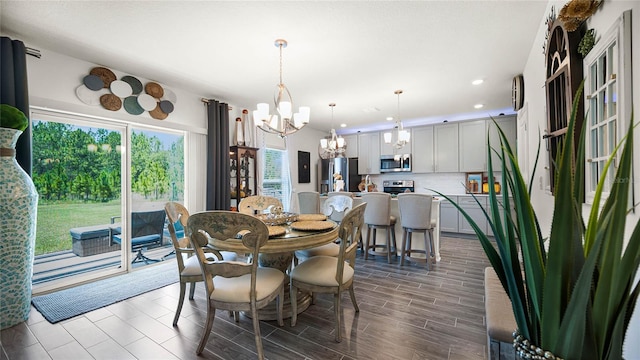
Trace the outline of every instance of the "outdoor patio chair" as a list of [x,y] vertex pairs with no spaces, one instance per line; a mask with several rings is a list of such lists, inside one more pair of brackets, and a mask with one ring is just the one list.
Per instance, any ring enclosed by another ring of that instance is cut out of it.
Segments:
[[[132,263],[141,262],[147,263],[161,261],[161,259],[150,259],[142,253],[150,247],[162,246],[164,224],[166,215],[165,210],[156,210],[158,211],[132,212],[131,217],[131,250],[136,252],[136,256],[133,258]],[[112,243],[122,244],[122,234],[121,227],[111,228],[111,239]],[[120,218],[116,216],[111,218],[112,225],[116,218]]]

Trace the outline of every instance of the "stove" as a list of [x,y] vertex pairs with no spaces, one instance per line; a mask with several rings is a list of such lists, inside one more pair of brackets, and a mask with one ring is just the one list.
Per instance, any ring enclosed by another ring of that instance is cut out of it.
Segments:
[[389,193],[393,195],[396,195],[400,193],[409,192],[415,192],[414,185],[414,180],[384,180],[383,183],[383,190],[385,193]]

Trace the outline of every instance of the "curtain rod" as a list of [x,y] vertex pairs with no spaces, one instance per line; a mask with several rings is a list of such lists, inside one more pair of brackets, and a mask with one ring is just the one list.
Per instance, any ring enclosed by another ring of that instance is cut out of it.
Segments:
[[[201,99],[202,102],[207,104],[212,101],[216,101],[214,99],[210,99],[202,98]],[[233,110],[232,106],[229,105],[228,108],[229,111]]]
[[42,54],[41,56],[40,50],[34,48],[26,47],[25,48],[25,52],[28,56],[29,55],[33,56],[37,58],[41,58]]

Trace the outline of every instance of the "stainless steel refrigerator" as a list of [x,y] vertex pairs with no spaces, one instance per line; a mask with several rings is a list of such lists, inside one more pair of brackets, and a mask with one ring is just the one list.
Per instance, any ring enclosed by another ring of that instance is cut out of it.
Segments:
[[319,159],[318,164],[318,192],[324,194],[333,190],[333,175],[337,173],[341,174],[345,183],[345,191],[358,192],[358,186],[360,182],[360,177],[357,173],[358,169],[358,158],[335,158],[331,159]]

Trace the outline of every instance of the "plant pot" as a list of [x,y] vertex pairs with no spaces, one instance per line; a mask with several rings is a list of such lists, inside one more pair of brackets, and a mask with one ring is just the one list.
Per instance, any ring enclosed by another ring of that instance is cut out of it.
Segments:
[[525,338],[516,331],[513,335],[514,335],[514,341],[513,341],[515,353],[515,358],[519,360],[562,360],[562,358],[556,356],[552,353],[541,348],[533,344],[531,344],[529,340]]
[[30,310],[32,283],[31,285],[34,255],[36,228],[36,221],[38,194],[31,179],[25,171],[20,167],[15,158],[15,145],[22,131],[6,128],[0,128],[0,263],[2,267],[0,278],[0,329],[4,329],[20,323],[28,319]]

